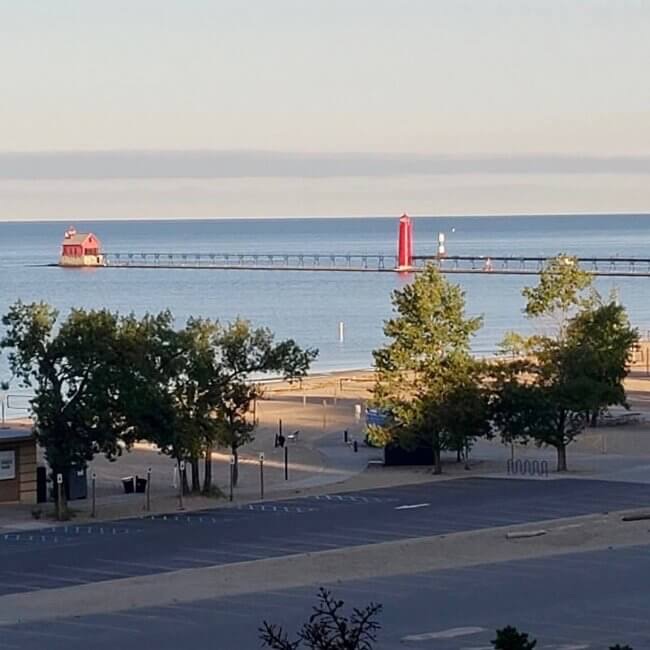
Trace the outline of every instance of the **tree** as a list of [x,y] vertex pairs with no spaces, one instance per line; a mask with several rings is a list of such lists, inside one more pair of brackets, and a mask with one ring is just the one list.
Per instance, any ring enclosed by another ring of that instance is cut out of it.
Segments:
[[[60,473],[66,480],[71,468],[84,468],[96,453],[103,453],[110,459],[121,453],[118,441],[127,426],[120,414],[119,401],[125,387],[120,385],[122,360],[118,344],[118,316],[105,310],[95,311],[73,310],[55,332],[59,312],[43,303],[24,304],[17,301],[2,319],[6,332],[0,347],[10,349],[9,360],[11,370],[24,386],[32,388],[34,393],[31,403],[37,441],[44,449],[53,477]],[[57,511],[60,518],[68,516],[64,490],[63,499],[57,502]]]
[[492,403],[493,416],[505,442],[534,440],[536,444],[554,446],[557,451],[557,471],[567,470],[566,450],[568,445],[584,430],[590,419],[594,422],[602,411],[612,405],[627,406],[623,383],[634,346],[638,340],[638,332],[630,326],[624,308],[614,301],[605,303],[593,289],[587,297],[585,291],[591,288],[591,277],[578,268],[577,260],[563,256],[552,259],[542,273],[538,286],[524,289],[523,294],[527,298],[526,313],[532,317],[553,316],[559,326],[555,335],[537,335],[526,339],[511,334],[504,343],[514,350],[517,346],[526,357],[504,362],[495,373],[494,392]]
[[341,611],[344,605],[343,601],[334,599],[329,591],[321,588],[318,595],[319,603],[313,607],[313,613],[298,633],[294,641],[289,640],[288,634],[282,627],[264,621],[259,631],[264,646],[277,650],[297,650],[302,647],[312,650],[371,650],[376,640],[376,633],[381,628],[376,618],[383,608],[380,604],[372,603],[362,609],[354,608],[350,617],[346,617]]
[[317,349],[301,349],[294,340],[289,339],[276,343],[272,332],[265,328],[254,329],[248,321],[239,319],[219,329],[214,338],[215,365],[218,369],[218,382],[220,386],[220,396],[216,411],[218,422],[218,442],[229,449],[235,460],[233,468],[233,485],[238,484],[239,448],[253,440],[254,423],[248,422],[246,417],[253,401],[262,395],[253,379],[273,372],[292,382],[305,376],[318,353]]
[[536,640],[529,640],[529,635],[526,633],[521,633],[514,627],[508,626],[496,631],[496,638],[490,642],[496,650],[533,650],[537,644]]
[[373,353],[377,375],[374,397],[375,404],[390,413],[391,417],[384,443],[392,439],[407,448],[424,443],[433,448],[435,472],[441,472],[440,452],[453,439],[453,445],[458,445],[459,435],[470,438],[484,431],[488,424],[473,418],[464,418],[454,423],[451,413],[460,411],[465,415],[470,415],[461,398],[471,396],[477,400],[482,393],[473,384],[480,381],[477,364],[470,355],[471,338],[481,326],[481,318],[466,318],[464,293],[459,287],[448,282],[435,266],[429,265],[416,278],[413,283],[393,293],[392,299],[394,316],[384,324],[384,332],[390,343]]
[[197,456],[200,448],[200,440],[183,397],[186,386],[190,341],[188,337],[175,329],[173,315],[168,310],[155,315],[146,314],[141,320],[132,315],[123,319],[120,343],[127,369],[128,383],[132,388],[121,401],[124,417],[130,425],[126,438],[129,443],[137,439],[144,439],[152,442],[165,454],[175,459],[178,465]]
[[619,405],[628,408],[623,382],[627,374],[633,351],[639,340],[638,330],[631,327],[624,307],[615,300],[580,311],[570,322],[567,328],[567,347],[572,350],[571,359],[576,366],[573,370],[575,374],[582,374],[590,388],[586,405],[593,426],[597,423],[597,419],[604,409],[613,405]]
[[458,461],[462,455],[465,460],[465,468],[469,470],[469,452],[477,437],[490,437],[492,432],[489,401],[490,393],[484,382],[484,368],[482,364],[476,363],[470,363],[464,373],[458,373],[455,380],[448,386],[441,404],[441,427],[443,434],[443,447],[457,452]]
[[597,297],[592,287],[593,279],[590,273],[580,269],[578,258],[561,253],[546,262],[540,274],[537,286],[524,288],[522,293],[526,301],[525,313],[529,318],[551,317],[556,323],[561,331],[565,322],[574,310],[588,308]]

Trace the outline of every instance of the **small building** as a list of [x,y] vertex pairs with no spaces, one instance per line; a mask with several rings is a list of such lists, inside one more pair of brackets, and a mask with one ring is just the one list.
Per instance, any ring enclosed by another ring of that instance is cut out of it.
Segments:
[[82,267],[105,266],[104,256],[101,251],[101,244],[98,238],[92,233],[78,233],[74,227],[70,227],[65,233],[62,245],[61,253],[59,261],[59,266],[78,267]]
[[31,424],[20,424],[16,423],[6,427],[0,427],[0,503],[14,503],[37,504],[37,447]]

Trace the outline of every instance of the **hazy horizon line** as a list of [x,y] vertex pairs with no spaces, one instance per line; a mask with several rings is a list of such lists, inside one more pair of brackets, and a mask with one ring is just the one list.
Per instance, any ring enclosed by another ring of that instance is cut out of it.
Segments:
[[77,180],[255,178],[300,178],[371,177],[422,175],[518,174],[522,175],[581,174],[650,175],[650,155],[606,155],[539,153],[521,154],[436,154],[369,152],[312,152],[253,150],[179,149],[148,150],[144,149],[107,149],[102,150],[36,151],[0,151],[0,180]]
[[[398,219],[401,215],[378,214],[361,216],[340,214],[336,215],[262,216],[258,215],[223,217],[147,217],[102,217],[76,218],[72,217],[32,218],[31,217],[10,219],[0,217],[0,223],[60,223],[69,225],[71,221],[78,221],[86,223],[99,222],[118,222],[141,221],[151,222],[162,221],[230,221],[253,220],[278,221],[287,220],[314,219],[326,220],[331,219]],[[650,217],[650,212],[596,212],[586,211],[582,212],[515,213],[495,213],[453,214],[438,214],[406,213],[413,219],[427,218],[440,219],[486,218],[531,218],[562,217],[570,218],[579,217]]]

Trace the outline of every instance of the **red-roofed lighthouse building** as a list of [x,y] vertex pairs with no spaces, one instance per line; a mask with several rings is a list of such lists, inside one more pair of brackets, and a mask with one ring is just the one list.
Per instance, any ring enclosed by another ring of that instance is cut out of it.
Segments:
[[103,255],[101,252],[101,244],[97,237],[91,233],[78,233],[74,227],[70,227],[65,233],[62,245],[61,255],[59,261],[59,265],[64,266],[80,267],[91,266],[102,266],[105,264]]

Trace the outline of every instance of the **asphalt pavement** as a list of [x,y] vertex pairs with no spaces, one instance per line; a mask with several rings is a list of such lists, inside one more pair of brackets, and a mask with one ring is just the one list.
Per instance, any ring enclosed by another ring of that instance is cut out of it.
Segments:
[[[379,620],[383,627],[375,650],[490,650],[495,628],[513,624],[538,640],[538,650],[604,650],[614,643],[629,644],[636,650],[650,648],[650,618],[647,611],[650,598],[650,546],[639,546],[605,551],[578,553],[545,558],[489,564],[411,575],[389,577],[327,585],[349,607],[362,607],[373,600],[384,605]],[[180,647],[198,647],[219,650],[252,650],[260,647],[258,628],[263,620],[283,625],[292,635],[307,618],[316,599],[317,587],[283,590],[93,616],[71,618],[35,624],[1,627],[0,648],[67,650],[92,648],[96,650],[140,650],[144,648],[176,650]]]
[[569,479],[533,480],[478,479],[473,478],[349,493],[307,497],[188,513],[174,512],[170,514],[86,525],[71,525],[3,534],[0,538],[0,594],[78,585],[85,583],[266,558],[409,538],[503,526],[601,512],[650,506],[650,485]]

